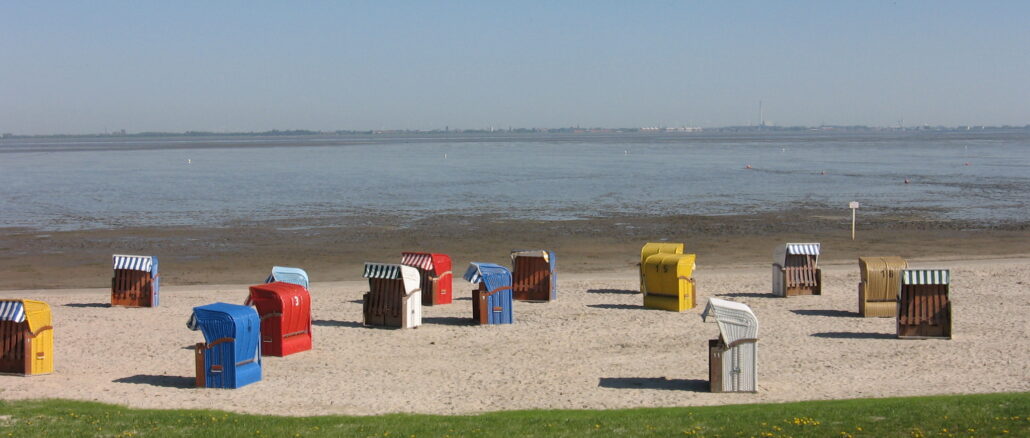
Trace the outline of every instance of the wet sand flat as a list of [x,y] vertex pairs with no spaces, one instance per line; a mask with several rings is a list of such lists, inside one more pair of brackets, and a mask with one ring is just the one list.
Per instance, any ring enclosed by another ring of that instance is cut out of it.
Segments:
[[850,215],[839,211],[801,210],[760,214],[716,216],[620,216],[575,220],[512,220],[496,215],[464,216],[439,216],[413,221],[386,214],[378,216],[254,222],[219,228],[168,227],[49,232],[20,229],[0,229],[0,289],[99,288],[111,286],[111,254],[138,254],[159,256],[162,285],[243,284],[264,279],[273,265],[304,267],[314,282],[359,280],[364,261],[399,262],[401,251],[426,251],[450,254],[457,270],[473,260],[508,264],[509,250],[542,248],[555,251],[561,272],[608,272],[636,269],[642,244],[649,241],[685,242],[686,251],[697,254],[699,266],[755,266],[769,264],[774,247],[785,242],[822,242],[822,260],[854,262],[859,256],[882,255],[959,260],[971,258],[1030,255],[1030,223],[992,224],[934,219],[929,215],[902,213],[860,216],[857,241],[850,240]]

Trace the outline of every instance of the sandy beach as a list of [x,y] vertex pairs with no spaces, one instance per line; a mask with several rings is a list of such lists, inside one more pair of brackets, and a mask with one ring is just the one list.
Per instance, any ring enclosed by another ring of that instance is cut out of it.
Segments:
[[[968,261],[911,260],[912,267],[943,267],[953,269],[954,340],[897,340],[894,319],[857,317],[857,262],[824,263],[824,295],[784,299],[770,296],[768,263],[715,265],[699,259],[696,275],[701,305],[682,314],[642,308],[635,270],[622,268],[608,272],[560,272],[558,301],[550,303],[516,303],[514,326],[471,326],[470,285],[458,279],[454,304],[424,309],[424,326],[410,331],[362,327],[360,296],[368,287],[364,281],[313,282],[314,350],[282,358],[264,358],[264,380],[238,390],[194,389],[193,346],[203,336],[184,327],[192,307],[216,301],[243,303],[248,285],[169,285],[162,288],[162,307],[150,309],[110,308],[108,288],[4,291],[2,296],[41,299],[52,304],[56,329],[56,372],[31,378],[0,376],[0,397],[7,400],[46,397],[92,400],[144,408],[204,408],[283,415],[417,413],[457,414],[514,409],[592,409],[697,405],[1030,390],[1030,319],[1030,257]],[[699,314],[707,298],[716,296],[749,304],[760,319],[758,394],[716,394],[707,392],[707,340],[718,335],[717,325],[702,323]]]

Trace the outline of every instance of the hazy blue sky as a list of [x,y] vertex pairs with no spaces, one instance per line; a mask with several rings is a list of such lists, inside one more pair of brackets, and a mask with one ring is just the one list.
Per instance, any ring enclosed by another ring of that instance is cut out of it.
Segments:
[[851,124],[896,125],[902,117],[906,125],[1030,124],[1030,2],[859,1],[781,2],[398,2],[11,2],[0,4],[0,131],[28,134],[101,132],[107,130],[145,131],[307,129],[438,128],[674,125],[718,126],[756,123],[758,100],[764,100],[766,120],[779,125]]

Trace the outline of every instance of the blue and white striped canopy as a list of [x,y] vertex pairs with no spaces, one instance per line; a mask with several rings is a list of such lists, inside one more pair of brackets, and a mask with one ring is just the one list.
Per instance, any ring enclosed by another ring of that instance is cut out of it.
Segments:
[[11,321],[17,323],[25,322],[25,315],[24,306],[21,301],[0,301],[0,321]]
[[492,291],[502,287],[511,287],[512,283],[511,272],[506,268],[496,264],[489,263],[471,262],[463,277],[463,278],[473,284],[484,283],[488,291]]
[[786,245],[787,249],[787,253],[793,255],[820,255],[820,243],[789,243]]
[[125,269],[151,272],[154,261],[152,256],[124,255],[113,255],[113,269]]
[[938,270],[902,270],[902,284],[907,285],[948,285],[950,280],[950,271],[946,269]]

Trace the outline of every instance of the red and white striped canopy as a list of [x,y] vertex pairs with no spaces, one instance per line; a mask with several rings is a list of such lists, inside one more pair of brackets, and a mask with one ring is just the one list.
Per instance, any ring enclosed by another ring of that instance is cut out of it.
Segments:
[[402,260],[401,264],[418,268],[427,271],[433,270],[434,266],[431,254],[427,253],[403,252],[402,255]]

